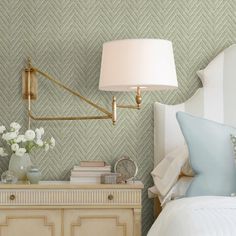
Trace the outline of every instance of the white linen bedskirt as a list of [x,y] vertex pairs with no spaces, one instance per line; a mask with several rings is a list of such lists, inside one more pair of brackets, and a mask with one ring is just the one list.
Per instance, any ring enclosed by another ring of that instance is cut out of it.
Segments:
[[149,231],[148,236],[236,236],[236,197],[222,197],[205,196],[201,197],[196,197],[179,199],[168,203],[154,223]]

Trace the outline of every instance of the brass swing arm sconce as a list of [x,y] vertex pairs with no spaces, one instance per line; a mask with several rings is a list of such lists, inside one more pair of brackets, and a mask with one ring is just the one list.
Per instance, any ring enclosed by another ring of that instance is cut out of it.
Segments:
[[[140,109],[141,101],[142,100],[141,95],[140,87],[137,87],[136,98],[136,105],[117,105],[116,101],[116,97],[113,97],[112,104],[112,112],[108,111],[104,108],[91,101],[85,97],[80,94],[79,92],[75,91],[63,84],[59,81],[51,77],[51,76],[37,68],[32,66],[29,58],[28,62],[28,66],[24,70],[22,75],[23,89],[22,88],[23,95],[23,99],[26,99],[28,102],[28,124],[30,128],[31,119],[34,120],[50,121],[55,120],[55,121],[64,120],[90,120],[111,119],[114,125],[117,119],[117,108]],[[42,76],[61,88],[78,97],[88,104],[92,106],[96,109],[103,113],[105,115],[91,116],[67,116],[69,117],[63,116],[37,116],[33,115],[31,107],[31,101],[37,99],[37,82],[36,73],[41,74]]]
[[[170,41],[160,39],[123,39],[104,43],[102,55],[99,88],[100,90],[111,91],[132,91],[136,89],[136,105],[117,105],[116,98],[113,96],[112,105],[112,110],[111,112],[86,98],[79,93],[73,90],[39,69],[32,66],[30,60],[28,61],[28,65],[23,72],[23,98],[28,100],[28,114],[29,128],[31,120],[88,120],[111,119],[114,125],[117,119],[117,108],[140,109],[142,99],[141,96],[141,88],[145,90],[153,90],[174,89],[178,87],[172,44]],[[92,116],[77,116],[73,117],[57,116],[34,116],[31,109],[31,100],[37,100],[37,84],[36,73],[40,74],[45,78],[49,80],[54,84],[76,96],[102,113],[102,115]]]

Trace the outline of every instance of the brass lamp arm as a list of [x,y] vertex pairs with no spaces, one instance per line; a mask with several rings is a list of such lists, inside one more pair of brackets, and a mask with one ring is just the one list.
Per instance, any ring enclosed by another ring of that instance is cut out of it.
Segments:
[[138,109],[138,111],[141,107],[142,98],[141,95],[141,91],[140,87],[137,87],[136,96],[136,105],[117,105],[117,108],[123,108],[134,109]]
[[92,102],[80,94],[78,92],[74,91],[63,84],[57,80],[53,78],[44,72],[43,72],[40,70],[34,67],[32,67],[32,70],[36,72],[37,72],[42,75],[47,79],[51,81],[60,87],[61,87],[69,92],[73,94],[92,106],[96,108],[100,111],[104,113],[111,118],[112,117],[112,113],[111,113],[105,109],[98,105]]
[[111,119],[111,116],[88,116],[72,117],[60,117],[56,116],[58,117],[52,116],[42,116],[38,117],[33,115],[31,111],[28,111],[28,114],[31,119],[36,120],[43,120],[41,121],[52,120],[50,121],[55,120],[59,121],[66,120],[86,120],[103,119]]
[[[117,108],[121,108],[140,109],[141,100],[141,96],[140,87],[137,87],[136,101],[136,105],[117,105],[115,96],[113,97],[112,104],[112,112],[111,112],[89,100],[76,91],[75,91],[61,83],[61,82],[51,77],[51,76],[37,68],[32,66],[29,59],[28,67],[24,70],[23,75],[23,80],[26,85],[23,90],[23,98],[28,99],[28,125],[30,129],[30,119],[37,120],[44,120],[42,121],[51,120],[82,120],[107,119],[111,119],[114,125],[116,122],[117,116],[116,112]],[[67,117],[63,116],[36,116],[32,114],[31,107],[31,100],[37,98],[37,84],[35,81],[35,74],[38,73],[58,86],[78,97],[101,112],[106,115],[88,116],[71,116]]]
[[134,109],[138,109],[138,110],[141,108],[136,105],[117,105],[117,108],[121,108]]

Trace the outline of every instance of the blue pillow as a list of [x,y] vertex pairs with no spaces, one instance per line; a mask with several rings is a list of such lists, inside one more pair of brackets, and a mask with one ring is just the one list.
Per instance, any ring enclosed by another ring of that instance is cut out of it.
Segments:
[[229,196],[233,193],[236,193],[236,168],[234,162],[234,155],[232,145],[230,139],[230,134],[236,134],[236,129],[232,127],[212,121],[196,117],[183,112],[178,112],[176,115],[181,129],[189,149],[190,159],[191,165],[196,174],[186,194],[187,197],[208,195],[213,196]]

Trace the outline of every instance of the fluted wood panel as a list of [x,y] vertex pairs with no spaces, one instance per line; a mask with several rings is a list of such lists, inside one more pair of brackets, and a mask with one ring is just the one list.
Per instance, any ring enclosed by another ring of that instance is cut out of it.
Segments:
[[[117,190],[111,189],[101,190],[97,189],[87,190],[82,189],[80,190],[62,189],[58,190],[38,189],[39,190],[32,189],[14,190],[1,190],[0,195],[0,204],[3,206],[11,205],[14,206],[21,206],[28,205],[32,206],[37,205],[44,205],[42,206],[51,205],[65,206],[68,205],[76,205],[74,206],[83,205],[98,206],[105,205],[109,206],[120,205],[124,206],[126,205],[130,206],[131,205],[137,206],[141,205],[141,190]],[[11,195],[15,196],[14,200],[9,199]],[[112,200],[107,199],[109,195],[113,196]]]
[[[173,41],[179,85],[179,89],[175,91],[145,93],[143,97],[143,109],[139,111],[118,110],[118,122],[115,127],[108,121],[64,122],[33,122],[33,127],[42,126],[46,128],[48,135],[52,135],[56,138],[57,144],[56,148],[48,153],[38,152],[33,155],[33,160],[43,172],[43,178],[53,180],[68,179],[70,169],[81,160],[103,159],[110,163],[123,155],[127,155],[137,161],[139,168],[138,178],[144,182],[145,186],[143,197],[143,234],[145,235],[153,221],[152,212],[152,203],[147,197],[147,187],[152,185],[150,173],[153,167],[153,121],[152,102],[157,101],[168,103],[176,103],[184,101],[191,96],[200,85],[199,81],[196,75],[197,70],[204,67],[216,54],[236,41],[236,0],[65,0],[0,0],[0,124],[7,124],[11,121],[18,121],[26,127],[26,104],[21,99],[21,71],[24,66],[28,56],[32,57],[33,64],[47,72],[75,90],[106,107],[110,107],[112,95],[116,94],[120,103],[129,103],[134,101],[133,94],[98,92],[98,86],[102,44],[110,40],[126,38],[163,38]],[[51,83],[39,77],[39,101],[33,104],[33,109],[37,114],[60,115],[73,115],[96,114],[92,109],[62,90],[53,87]],[[8,165],[8,158],[0,160],[0,172],[6,170]]]

